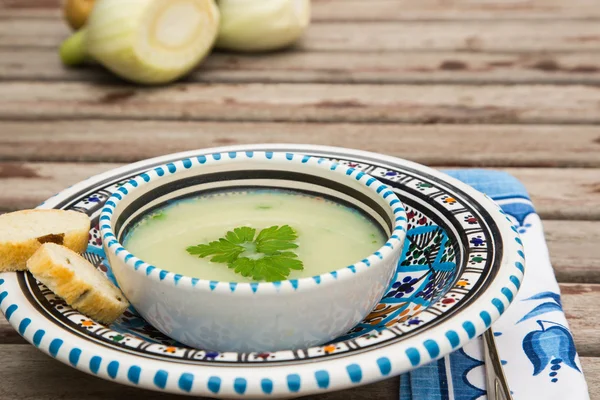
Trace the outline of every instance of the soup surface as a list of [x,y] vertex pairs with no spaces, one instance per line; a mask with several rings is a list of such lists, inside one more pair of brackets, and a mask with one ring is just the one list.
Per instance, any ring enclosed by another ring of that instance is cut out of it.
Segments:
[[257,235],[262,229],[274,226],[290,225],[297,233],[297,248],[293,250],[304,265],[304,270],[292,271],[287,279],[294,279],[313,276],[339,269],[357,262],[374,252],[385,243],[387,237],[375,223],[353,208],[319,197],[311,196],[292,191],[256,189],[256,190],[220,192],[176,201],[145,216],[127,233],[124,242],[125,247],[137,257],[159,268],[191,277],[210,280],[232,282],[248,282],[253,281],[228,268],[226,264],[209,262],[209,258],[200,258],[187,252],[188,247],[211,242],[224,237],[227,232],[242,226],[255,227]]

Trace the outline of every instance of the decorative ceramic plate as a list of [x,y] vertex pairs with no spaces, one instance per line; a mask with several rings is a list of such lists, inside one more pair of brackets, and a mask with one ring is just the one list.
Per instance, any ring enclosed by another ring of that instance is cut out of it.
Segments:
[[108,327],[97,324],[69,307],[27,273],[5,273],[0,275],[0,307],[11,324],[24,338],[44,352],[75,368],[111,381],[166,392],[214,397],[295,397],[342,389],[391,377],[428,363],[449,353],[485,331],[505,310],[518,290],[523,274],[524,262],[521,242],[515,228],[499,207],[484,195],[444,174],[414,163],[377,154],[345,149],[302,145],[259,145],[201,150],[156,158],[129,165],[91,178],[73,186],[45,202],[39,207],[77,210],[88,214],[92,220],[88,250],[84,256],[114,281],[110,267],[106,261],[98,228],[98,217],[104,203],[111,194],[132,177],[157,165],[180,159],[226,151],[264,150],[294,152],[333,159],[370,174],[392,187],[406,206],[408,221],[407,238],[397,272],[385,296],[364,321],[342,336],[327,345],[298,350],[269,353],[223,353],[185,347],[164,336],[130,309],[116,322]]

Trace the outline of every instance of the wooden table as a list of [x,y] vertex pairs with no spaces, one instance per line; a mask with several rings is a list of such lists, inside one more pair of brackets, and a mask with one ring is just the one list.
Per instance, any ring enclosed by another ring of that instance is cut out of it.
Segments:
[[[74,182],[125,163],[166,153],[220,145],[265,142],[299,142],[349,147],[382,152],[437,167],[479,167],[503,169],[524,182],[543,220],[554,268],[561,285],[564,308],[575,338],[593,398],[600,398],[600,223],[600,4],[597,0],[313,0],[314,24],[294,50],[270,55],[214,54],[184,82],[161,88],[141,88],[119,82],[100,69],[66,70],[58,62],[57,45],[69,33],[56,8],[59,0],[0,0],[0,212],[29,208]],[[125,399],[129,398],[162,399],[176,396],[145,392],[93,378],[54,361],[29,345],[2,319],[0,326],[0,399]],[[398,379],[393,379],[373,385],[319,397],[323,399],[397,399]]]

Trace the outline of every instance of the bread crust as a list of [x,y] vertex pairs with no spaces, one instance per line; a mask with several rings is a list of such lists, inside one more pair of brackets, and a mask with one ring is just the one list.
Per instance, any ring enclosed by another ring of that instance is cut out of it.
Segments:
[[[84,224],[85,218],[79,218],[80,224],[65,232],[49,232],[45,235],[20,241],[8,241],[0,242],[0,272],[19,271],[27,270],[26,262],[44,243],[50,242],[62,245],[78,253],[82,253],[86,250],[88,243],[90,224],[89,217],[85,216],[88,222]],[[19,215],[36,214],[43,220],[45,214],[54,213],[59,213],[64,214],[66,218],[71,218],[71,213],[75,213],[79,215],[86,215],[74,211],[54,210],[23,210],[0,216],[0,227],[3,218],[13,218]]]
[[63,262],[58,262],[52,257],[52,253],[54,244],[43,244],[27,262],[27,267],[34,277],[45,285],[54,293],[65,300],[70,306],[96,321],[108,325],[115,321],[127,308],[129,304],[122,293],[88,261],[72,250],[68,250],[70,260],[82,262],[103,280],[117,291],[118,295],[107,291],[100,287],[95,287],[92,282],[86,281],[84,277],[76,273],[67,265]]

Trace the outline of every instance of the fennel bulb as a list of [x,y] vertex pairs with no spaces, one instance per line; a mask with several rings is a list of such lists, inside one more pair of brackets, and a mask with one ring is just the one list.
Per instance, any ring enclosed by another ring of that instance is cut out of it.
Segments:
[[190,71],[209,53],[218,33],[219,19],[219,12],[213,0],[97,0],[85,26],[64,42],[60,50],[61,58],[66,65],[77,65],[90,58],[98,62],[116,74],[133,82],[147,84],[159,84],[169,82],[181,77]]
[[218,0],[218,4],[221,15],[221,22],[216,47],[224,49],[245,52],[254,52],[275,50],[286,47],[294,43],[302,34],[310,23],[310,0]]

